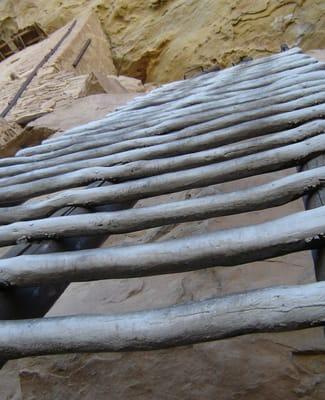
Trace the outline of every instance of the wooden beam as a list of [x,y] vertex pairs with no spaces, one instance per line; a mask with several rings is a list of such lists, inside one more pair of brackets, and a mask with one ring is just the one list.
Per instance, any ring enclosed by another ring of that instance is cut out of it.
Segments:
[[[325,112],[325,104],[321,104],[303,109],[295,110],[290,112],[249,121],[235,126],[230,125],[229,127],[220,130],[206,129],[209,138],[213,138],[213,143],[221,145],[274,132],[290,128],[293,125],[309,121],[313,119],[321,119]],[[157,158],[157,154],[150,152],[157,150],[156,146],[155,148],[131,150],[117,155],[110,155],[88,160],[76,161],[62,165],[30,171],[14,176],[7,176],[0,178],[0,187],[6,187],[10,185],[32,181],[38,179],[62,174],[90,167],[108,166],[120,163],[127,163],[138,160]],[[195,130],[185,129],[181,136],[181,138],[196,135]],[[175,135],[173,140],[180,139],[180,137]],[[144,151],[146,152],[144,157]]]
[[[318,189],[312,192],[305,196],[304,200],[305,202],[305,206],[307,210],[313,209],[319,207],[325,206],[325,184],[323,183]],[[320,281],[325,281],[325,247],[323,247],[313,251],[313,255],[315,267],[316,280]],[[325,166],[325,152],[317,157],[307,161],[302,167],[302,171],[313,171],[319,167]]]
[[[98,137],[98,131],[92,129],[97,127],[109,132],[116,127],[116,122],[118,126],[120,126],[136,128],[136,121],[139,121],[139,110],[132,110],[132,104],[141,103],[145,100],[141,99],[140,100],[131,102],[129,106],[127,106],[111,115],[99,121],[95,121],[86,125],[83,129],[77,128],[67,131],[63,137],[49,139],[49,142],[55,143],[53,142],[67,141],[71,140],[79,133],[83,135],[89,126],[88,132],[95,133]],[[167,103],[162,107],[164,108],[157,110],[155,106],[155,111],[159,111],[159,118],[161,114],[170,112],[176,109],[178,105],[182,108],[187,104],[188,106],[192,102],[198,102],[198,98],[204,94],[204,82],[201,81],[200,92],[192,96],[188,93],[185,97],[184,94],[179,102],[175,100],[172,104],[173,109],[168,109],[172,106]],[[266,91],[270,84],[285,86],[285,82],[279,81],[281,77],[276,75],[271,83],[270,78],[264,76],[260,84],[266,87]],[[146,95],[146,98],[151,98],[159,96],[165,98],[166,90],[168,94],[171,85],[165,85],[164,87],[156,90],[151,93]],[[152,111],[152,107],[148,106],[145,109],[141,110],[141,123],[144,123],[144,113],[150,113],[145,119],[157,118]],[[30,155],[41,150],[44,145],[42,145],[35,148],[22,150],[18,155]],[[214,96],[224,96],[224,88],[218,92],[215,88],[216,83],[219,82],[219,74],[218,76],[218,80],[212,79],[214,85],[214,89],[210,94]],[[308,65],[309,70],[311,67],[316,71],[320,69],[319,63]],[[233,70],[231,84],[234,85],[233,79],[237,76]],[[289,77],[286,72],[286,77],[293,80],[292,72]],[[254,82],[254,88],[258,87],[256,78]],[[132,116],[132,111],[135,115],[135,117]],[[245,90],[249,89],[247,86]],[[208,81],[207,77],[204,78]],[[236,94],[232,92],[234,96]]]
[[128,210],[72,216],[49,217],[45,219],[26,222],[20,222],[0,227],[0,246],[14,244],[22,240],[26,241],[52,238],[59,239],[81,235],[87,231],[87,235],[110,234],[120,234],[159,226],[228,215],[257,210],[281,205],[293,200],[307,193],[313,192],[321,187],[325,181],[325,167],[316,168],[279,179],[266,184],[240,191],[168,203]]
[[251,333],[274,332],[302,329],[324,325],[325,319],[325,282],[297,286],[277,287],[263,289],[164,308],[123,314],[58,317],[30,320],[0,322],[0,355],[10,358],[78,352],[129,351],[152,350],[192,344],[234,337]]
[[[325,151],[325,133],[298,143],[223,162],[201,167],[193,168],[123,183],[116,184],[110,187],[94,188],[85,190],[81,189],[75,189],[50,195],[45,199],[41,199],[15,206],[0,208],[0,224],[7,224],[19,221],[46,217],[58,209],[65,206],[91,206],[137,200],[144,198],[215,184],[291,167],[300,164],[304,161],[321,154]],[[195,153],[184,156],[183,165],[195,158]],[[152,170],[156,169],[156,175],[159,175],[159,165],[156,160],[152,161]],[[173,158],[166,161],[169,163],[174,163]]]
[[[214,99],[220,101],[250,93],[255,89],[262,91],[266,91],[273,88],[270,85],[259,87],[255,80],[252,88],[242,85],[241,90],[236,90],[226,95],[219,94],[212,90],[210,93],[199,92],[194,95],[184,95],[178,102],[167,102],[157,110],[155,106],[153,111],[148,105],[146,108],[135,111],[136,115],[133,119],[125,109],[123,113],[116,111],[108,117],[100,121],[101,128],[94,130],[86,131],[78,134],[70,135],[66,134],[55,138],[45,140],[42,146],[50,145],[53,151],[56,145],[59,148],[69,145],[89,140],[89,138],[95,133],[97,138],[102,138],[107,136],[107,134],[115,136],[123,134],[123,129],[125,135],[129,135],[128,139],[140,136],[137,132],[132,132],[141,128],[152,128],[156,123],[158,119],[168,120],[170,114],[173,115],[173,112],[179,112],[183,109],[191,105],[197,105],[211,101]],[[309,74],[305,71],[307,73],[295,76],[285,75],[279,80],[275,78],[274,84],[279,85],[278,88],[290,85],[293,79],[304,77],[305,81]],[[322,73],[325,67],[321,64],[314,64],[307,69],[312,69],[310,72],[311,75],[317,72]],[[324,80],[324,76],[320,79]]]
[[180,239],[148,244],[73,252],[65,252],[60,254],[31,256],[22,256],[9,259],[0,260],[0,280],[7,286],[22,286],[67,281],[87,281],[103,279],[117,279],[182,272],[218,266],[232,266],[308,249],[316,248],[324,245],[325,219],[325,206],[311,210],[297,213],[261,224],[215,232],[207,234],[187,237]]
[[[299,99],[256,109],[257,104],[250,110],[236,113],[236,106],[234,113],[229,116],[222,117],[223,113],[219,112],[220,118],[213,119],[212,117],[208,117],[208,122],[203,118],[204,112],[199,116],[195,116],[194,120],[190,117],[181,120],[181,132],[184,131],[186,136],[194,136],[214,131],[221,128],[232,127],[238,124],[244,123],[252,120],[252,112],[254,109],[253,118],[258,125],[258,119],[270,116],[275,117],[279,114],[286,113],[297,110],[303,110],[309,107],[325,103],[325,82],[324,85],[303,91],[304,90],[295,91],[293,97]],[[134,161],[136,156],[139,152],[141,147],[147,146],[151,143],[149,138],[142,138],[129,143],[124,142],[92,149],[65,155],[53,159],[38,161],[20,165],[13,165],[4,167],[0,167],[0,177],[5,178],[32,171],[55,167],[59,164],[63,165],[76,162],[77,161],[94,159],[111,155],[112,160],[111,164],[119,162],[125,162],[125,151],[133,151],[134,157],[127,156],[127,161]],[[178,130],[178,121],[171,123],[168,127],[168,131]],[[172,155],[182,154],[186,151],[179,147]],[[163,135],[158,138],[161,144],[163,139],[170,141],[167,135]],[[282,95],[280,99],[291,99],[290,94],[286,95]],[[149,151],[148,157],[155,158]],[[216,115],[215,110],[208,115]],[[271,98],[276,100],[276,95]],[[304,96],[305,93],[309,93],[309,95]],[[268,99],[267,103],[271,102]],[[156,138],[154,136],[151,140]],[[168,149],[166,151],[168,156]]]
[[[0,205],[11,205],[39,195],[51,193],[60,190],[81,186],[97,180],[110,180],[121,181],[148,177],[153,175],[166,173],[233,159],[299,142],[325,132],[325,120],[315,120],[293,129],[263,136],[258,140],[254,138],[241,141],[237,143],[220,146],[215,148],[221,140],[213,132],[191,139],[185,139],[162,145],[139,150],[145,159],[148,154],[158,157],[164,154],[173,156],[162,159],[149,161],[142,165],[143,161],[127,163],[123,166],[111,167],[92,167],[79,170],[75,172],[69,173],[16,185],[0,186]],[[174,158],[173,153],[181,150],[186,154]],[[194,156],[185,153],[195,152]],[[229,137],[235,132],[231,131]],[[206,148],[210,150],[199,151]]]
[[[63,282],[39,286],[31,285],[23,288],[15,287],[9,287],[0,283],[0,325],[2,320],[7,320],[43,317],[65,290],[70,282]],[[49,238],[31,243],[25,243],[15,246],[4,255],[3,258],[10,259],[23,255],[55,253],[61,251],[87,249],[97,247],[107,238],[107,234],[103,234],[98,232],[98,234],[90,236],[81,235],[76,238],[70,238],[57,241]],[[122,204],[109,205],[92,210],[78,207],[67,207],[56,212],[55,216],[61,215],[59,217],[76,215],[80,216],[85,213],[100,211],[114,211],[132,207],[134,203],[126,203]],[[0,352],[0,368],[4,365],[7,360],[4,354]],[[91,185],[103,185],[105,182],[96,182]]]
[[[228,99],[221,100],[214,96],[202,98],[200,103],[192,106],[188,106],[176,111],[170,111],[165,118],[163,112],[149,125],[147,119],[141,120],[143,128],[151,128],[150,131],[147,129],[140,129],[135,125],[132,129],[132,136],[137,132],[137,138],[151,138],[156,135],[167,135],[175,130],[186,126],[191,125],[190,120],[195,116],[203,122],[203,118],[208,118],[209,113],[213,111],[215,116],[218,117],[218,110],[220,116],[230,115],[237,112],[259,109],[264,106],[288,101],[288,99],[297,99],[307,93],[311,94],[313,89],[318,88],[325,84],[325,72],[323,72],[321,80],[318,72],[315,81],[311,76],[306,83],[306,77],[300,77],[301,81],[290,86],[291,82],[287,82],[285,86],[273,91],[269,87],[264,90],[255,90],[251,93],[244,92],[244,95],[239,94]],[[47,160],[62,156],[113,144],[125,142],[130,142],[126,135],[130,135],[130,129],[123,129],[116,132],[106,128],[105,135],[99,135],[98,132],[94,132],[85,139],[56,150],[50,144],[48,152],[42,151],[42,153],[29,156],[19,156],[1,159],[0,166],[6,166],[30,163],[30,162]],[[109,122],[105,123],[103,122],[102,126],[107,126]],[[96,135],[96,140],[94,141],[92,135]],[[215,97],[214,101],[211,100]]]

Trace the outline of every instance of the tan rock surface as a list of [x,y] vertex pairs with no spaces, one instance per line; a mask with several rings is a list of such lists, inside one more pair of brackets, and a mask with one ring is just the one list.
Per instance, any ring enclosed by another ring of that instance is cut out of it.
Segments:
[[141,80],[126,76],[121,75],[114,78],[122,85],[122,86],[126,88],[128,92],[137,92],[142,93],[140,92],[145,92],[146,90],[145,86],[142,84]]
[[[19,125],[13,122],[9,122],[2,118],[0,118],[0,157],[7,157],[15,155],[16,152],[23,147],[24,147],[38,143],[43,139],[49,136],[53,132],[45,127],[41,132],[40,130],[28,131],[28,132]],[[2,247],[0,253],[3,254],[2,252],[3,248]]]
[[104,88],[107,93],[143,93],[151,90],[157,87],[157,85],[149,83],[144,85],[141,80],[127,76],[121,75],[117,76],[100,74],[96,73],[95,75]]
[[[116,70],[112,58],[110,44],[102,29],[99,21],[95,14],[85,12],[76,18],[76,23],[71,31],[54,54],[50,58],[43,69],[37,73],[40,76],[45,68],[45,75],[49,68],[56,72],[61,71],[69,71],[76,75],[80,75],[95,72],[100,72],[106,74],[115,74]],[[33,69],[57,44],[60,40],[68,31],[73,21],[67,21],[67,24],[54,32],[46,39],[14,54],[0,63],[0,83],[11,81],[13,76],[19,78],[26,78]],[[73,64],[80,52],[87,39],[92,40],[75,68]],[[4,3],[0,2],[0,16],[2,16],[1,8]],[[18,2],[17,7],[22,3],[26,5],[26,2]],[[7,26],[5,22],[1,27]],[[19,17],[24,18],[23,14]],[[3,39],[6,35],[2,34]]]
[[119,73],[136,77],[144,80],[161,82],[182,78],[185,72],[195,67],[202,66],[208,67],[217,63],[223,66],[238,62],[241,57],[248,56],[256,57],[279,51],[280,44],[299,45],[305,50],[325,47],[325,4],[323,0],[259,0],[255,1],[239,0],[117,0],[113,2],[106,0],[31,0],[27,1],[3,0],[0,4],[0,18],[2,35],[6,37],[10,32],[37,21],[48,31],[55,30],[86,9],[95,9],[111,42],[114,60]]
[[29,123],[26,128],[33,131],[48,129],[52,131],[52,133],[59,131],[63,131],[76,126],[81,123],[83,124],[94,120],[102,118],[108,113],[125,104],[136,96],[138,94],[124,93],[117,94],[97,94],[84,97],[72,101],[61,107],[57,107],[54,111],[43,116]]
[[[113,62],[110,44],[102,29],[100,22],[94,13],[83,12],[77,20],[77,22],[71,33],[50,61],[50,64],[55,66],[58,70],[68,71],[72,71],[77,75],[86,74],[90,72],[98,72],[104,74],[116,74],[116,70]],[[81,53],[83,48],[87,41],[90,41],[76,67],[73,64]]]
[[[92,94],[104,93],[105,89],[102,87],[94,74],[88,74],[76,76],[71,72],[51,72],[47,74],[44,73],[40,76],[36,76],[26,90],[19,99],[15,106],[5,118],[9,121],[16,121],[17,123],[24,124],[45,114],[51,112],[57,107],[69,104],[72,100]],[[19,88],[22,82],[21,80],[9,83],[0,87],[0,110],[4,109],[7,104],[13,97]]]
[[5,156],[9,155],[14,154],[17,148],[17,144],[21,137],[22,132],[22,128],[17,124],[13,123],[9,123],[4,119],[0,117],[0,156]]
[[309,55],[319,60],[320,61],[325,62],[325,48],[324,50],[316,49],[314,50],[312,50],[308,52]]

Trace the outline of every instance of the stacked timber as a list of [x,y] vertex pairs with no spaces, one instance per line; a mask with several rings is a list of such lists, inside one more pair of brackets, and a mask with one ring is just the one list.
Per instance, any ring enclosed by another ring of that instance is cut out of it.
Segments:
[[[301,53],[300,49],[292,49],[284,53],[242,64],[220,72],[210,72],[189,80],[168,84],[132,101],[104,118],[67,131],[59,137],[47,139],[40,145],[22,150],[15,157],[0,159],[0,242],[2,246],[51,238],[60,239],[89,235],[124,233],[186,221],[196,221],[274,207],[309,194],[321,187],[325,178],[324,166],[286,176],[266,184],[243,190],[134,209],[106,212],[91,212],[76,216],[53,216],[55,212],[66,207],[81,207],[91,209],[108,204],[117,204],[229,181],[298,166],[325,152],[325,73],[323,64]],[[297,287],[279,287],[229,296],[169,308],[108,316],[83,316],[0,322],[0,352],[7,358],[56,353],[155,349],[231,337],[249,333],[297,329],[323,325],[325,320],[325,283],[314,283]],[[0,259],[0,281],[6,290],[60,283],[160,275],[221,266],[233,266],[309,249],[321,248],[325,241],[325,205],[267,222],[154,243],[104,249],[93,249],[38,255],[23,255]]]

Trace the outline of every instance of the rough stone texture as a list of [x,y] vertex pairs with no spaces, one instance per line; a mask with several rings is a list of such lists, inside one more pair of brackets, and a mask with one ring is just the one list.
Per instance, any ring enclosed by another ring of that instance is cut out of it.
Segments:
[[18,144],[22,133],[22,128],[17,124],[13,123],[9,123],[4,119],[0,117],[0,155],[2,157],[14,154],[17,149]]
[[[99,72],[105,74],[116,74],[116,70],[112,58],[110,44],[102,29],[101,25],[95,14],[84,12],[77,20],[76,25],[68,37],[51,60],[50,64],[55,66],[60,70],[69,71],[73,71],[75,74],[80,75],[92,72]],[[90,39],[91,41],[76,67],[72,65],[80,53],[85,42]],[[64,28],[67,29],[69,24]]]
[[[126,76],[120,75],[116,77],[111,77],[114,79],[118,80],[121,85],[126,88],[128,92],[139,92],[139,93],[148,91],[144,85],[142,84],[141,80]],[[152,86],[148,89],[150,90],[154,88],[154,86]]]
[[[116,73],[111,54],[110,45],[102,30],[101,26],[96,16],[91,13],[85,13],[77,19],[76,24],[59,48],[48,61],[37,73],[16,104],[6,117],[10,121],[15,121],[19,123],[25,123],[39,116],[52,111],[57,106],[63,105],[74,99],[92,94],[101,93],[106,91],[100,82],[103,78],[97,79],[97,75],[101,77]],[[29,47],[0,63],[0,111],[4,110],[8,102],[12,99],[31,72],[58,42],[68,30],[70,23],[52,34],[46,40]],[[73,63],[80,52],[87,39],[92,40],[77,66],[73,68]]]
[[159,85],[151,84],[143,84],[141,80],[134,78],[122,75],[117,76],[111,75],[105,75],[96,73],[96,77],[105,89],[106,92],[109,93],[113,92],[114,93],[141,93],[149,91],[157,87]]
[[208,67],[215,64],[223,66],[238,62],[243,56],[251,56],[255,57],[279,51],[280,44],[299,45],[305,50],[325,47],[325,4],[323,0],[258,0],[254,1],[242,0],[118,0],[114,1],[102,0],[31,0],[27,1],[3,0],[0,4],[1,33],[5,37],[16,30],[37,21],[49,32],[53,31],[66,23],[85,9],[92,9],[96,11],[111,42],[114,60],[119,73],[136,77],[146,81],[162,82],[182,78],[185,72],[195,67],[202,66]]
[[[110,44],[100,25],[98,18],[92,13],[83,13],[76,19],[76,23],[73,29],[55,53],[51,57],[46,64],[38,73],[40,75],[44,69],[46,74],[48,69],[51,68],[55,71],[69,71],[76,75],[80,75],[95,72],[100,72],[106,74],[116,74],[116,70],[112,58]],[[21,51],[11,56],[0,63],[0,83],[21,78],[26,78],[33,69],[43,58],[59,41],[68,30],[72,23],[70,20],[69,23],[52,33],[48,38]],[[91,39],[91,43],[80,60],[79,64],[75,67],[72,65],[84,44],[87,39]],[[17,6],[22,3],[26,5],[29,2],[19,2]],[[0,9],[3,4],[1,2]],[[21,15],[22,19],[25,16]]]
[[[0,133],[0,155],[12,155],[23,146],[35,144],[58,131],[63,131],[74,126],[104,117],[108,113],[125,104],[136,96],[143,92],[151,90],[153,86],[145,88],[140,81],[133,78],[108,76],[100,73],[93,73],[76,76],[71,72],[54,72],[54,68],[50,67],[45,69],[35,78],[14,107],[6,117],[6,121],[15,121],[23,126],[27,125],[23,132],[18,124],[19,139],[11,140],[7,147],[3,145],[7,142],[8,133],[2,139],[3,128]],[[0,110],[4,109],[9,100],[12,99],[21,84],[21,80],[0,85]],[[6,131],[12,132],[8,127]],[[121,82],[127,86],[125,88]]]
[[6,157],[13,156],[20,149],[27,146],[39,143],[39,142],[54,132],[52,130],[45,126],[41,129],[28,130],[24,129],[19,125],[13,122],[9,122],[2,118],[0,118],[0,157]]
[[312,50],[308,52],[309,55],[319,60],[320,61],[325,62],[325,50],[315,49],[316,50]]
[[27,130],[35,132],[35,131],[50,130],[51,133],[64,131],[77,125],[80,123],[84,124],[93,120],[103,118],[108,113],[123,105],[139,94],[131,93],[120,93],[118,94],[97,94],[80,98],[70,102],[63,106],[57,107],[54,111],[43,116],[29,123],[26,127]]
[[[62,79],[63,73],[53,75],[46,78],[46,84],[38,86],[38,81],[34,82],[35,87],[42,87],[46,88],[44,93],[33,91],[32,96],[34,96],[32,101],[25,101],[25,96],[12,114],[10,118],[20,121],[34,119],[27,124],[23,133],[25,139],[23,145],[30,145],[40,141],[51,135],[55,134],[59,135],[64,131],[75,126],[89,122],[93,120],[102,118],[109,113],[115,110],[143,92],[152,90],[155,86],[151,85],[145,88],[139,80],[122,76],[116,77],[97,73],[72,77],[73,86],[70,81]],[[48,109],[48,101],[52,101],[52,107]],[[16,151],[23,146],[15,146]],[[56,79],[56,75],[60,78],[60,82]],[[53,87],[53,91],[48,89]],[[38,115],[42,115],[41,117],[37,118]],[[79,82],[80,86],[75,84]]]
[[[76,76],[71,72],[62,72],[52,73],[50,70],[49,73],[43,73],[39,76],[35,77],[26,91],[22,95],[15,106],[5,118],[9,121],[16,121],[17,123],[24,124],[45,114],[53,111],[55,107],[67,105],[74,99],[97,93],[104,93],[105,91],[96,78],[94,74],[89,74]],[[21,85],[21,80],[17,80],[14,85],[12,82],[3,85],[0,89],[0,110],[4,109],[6,105],[13,97]]]

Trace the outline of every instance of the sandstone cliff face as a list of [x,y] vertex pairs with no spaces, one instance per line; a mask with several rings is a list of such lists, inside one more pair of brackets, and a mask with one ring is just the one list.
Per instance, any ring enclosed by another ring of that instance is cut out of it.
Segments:
[[148,81],[164,82],[182,78],[186,71],[202,66],[208,67],[217,63],[223,66],[239,61],[242,57],[249,56],[255,57],[279,51],[280,44],[299,45],[305,50],[325,47],[325,2],[321,0],[194,0],[111,0],[3,0],[0,4],[0,35],[7,38],[11,32],[37,21],[49,32],[56,29],[86,9],[95,9],[111,42],[116,66],[122,74],[129,75]]

